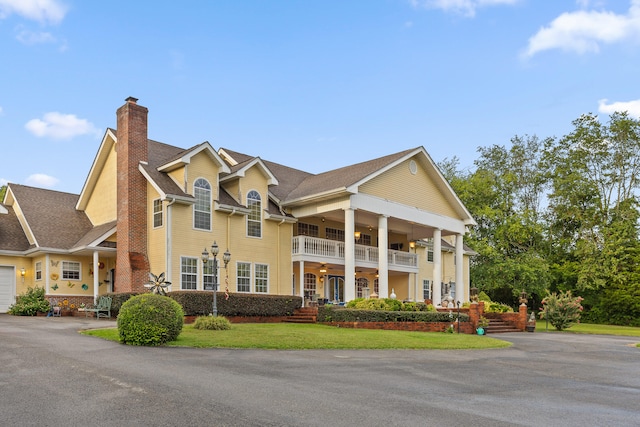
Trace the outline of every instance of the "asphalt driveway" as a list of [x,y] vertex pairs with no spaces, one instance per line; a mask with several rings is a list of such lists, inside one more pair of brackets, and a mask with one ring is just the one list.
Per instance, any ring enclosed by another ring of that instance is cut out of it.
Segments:
[[60,318],[17,317],[0,314],[0,424],[15,426],[57,425],[76,426],[121,426],[125,425],[156,426],[447,426],[459,425],[484,426],[640,426],[640,349],[630,346],[640,338],[546,333],[514,333],[495,336],[515,344],[508,349],[452,351],[356,351],[340,350],[286,351],[131,347],[78,334],[77,330],[100,326],[116,326],[114,321],[64,317]]

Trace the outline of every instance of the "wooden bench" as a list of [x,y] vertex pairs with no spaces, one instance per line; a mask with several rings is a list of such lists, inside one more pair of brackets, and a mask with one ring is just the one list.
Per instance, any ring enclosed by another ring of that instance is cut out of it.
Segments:
[[111,316],[111,308],[112,298],[105,296],[101,296],[98,301],[97,305],[90,306],[85,308],[85,317],[88,317],[89,312],[95,313],[96,320],[101,317],[110,318]]

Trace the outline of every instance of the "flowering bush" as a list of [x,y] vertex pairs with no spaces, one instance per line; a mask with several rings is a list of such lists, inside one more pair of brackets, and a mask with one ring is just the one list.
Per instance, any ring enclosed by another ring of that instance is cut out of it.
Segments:
[[560,331],[568,328],[579,321],[583,308],[581,304],[583,298],[578,296],[574,297],[569,290],[564,292],[549,294],[543,300],[540,314],[540,318],[548,320],[550,324]]

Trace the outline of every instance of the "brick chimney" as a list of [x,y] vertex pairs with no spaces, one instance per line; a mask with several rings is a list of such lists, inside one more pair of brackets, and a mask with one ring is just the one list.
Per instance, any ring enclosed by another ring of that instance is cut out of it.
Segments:
[[147,181],[138,169],[140,162],[148,161],[148,148],[147,123],[148,109],[137,104],[137,98],[128,97],[124,105],[117,110],[117,215],[117,255],[114,288],[114,292],[145,291],[144,284],[148,283],[149,264],[147,254]]

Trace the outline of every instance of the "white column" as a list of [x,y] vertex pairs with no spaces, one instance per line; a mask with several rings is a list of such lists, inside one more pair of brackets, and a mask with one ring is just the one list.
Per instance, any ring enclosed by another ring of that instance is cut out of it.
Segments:
[[98,300],[99,288],[99,255],[98,251],[94,251],[93,254],[93,280],[94,298],[94,302]]
[[433,236],[433,289],[432,302],[434,306],[439,306],[441,303],[441,293],[442,271],[441,261],[442,257],[441,250],[441,229],[434,229]]
[[355,242],[354,238],[355,226],[354,219],[355,217],[353,208],[347,208],[345,211],[345,271],[344,296],[345,302],[355,299],[356,292],[355,291]]
[[387,216],[382,215],[378,217],[378,251],[379,255],[378,264],[379,275],[378,279],[379,289],[379,298],[388,298],[389,294],[388,273],[388,233]]
[[457,234],[455,242],[455,257],[456,263],[455,267],[456,295],[456,301],[460,301],[462,303],[468,300],[468,298],[465,294],[465,289],[466,287],[464,282],[463,273],[464,260],[463,257],[463,234]]
[[300,261],[299,264],[299,294],[302,298],[302,307],[304,307],[304,261]]

